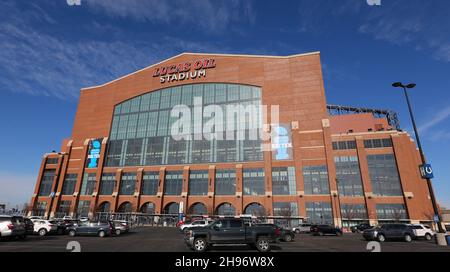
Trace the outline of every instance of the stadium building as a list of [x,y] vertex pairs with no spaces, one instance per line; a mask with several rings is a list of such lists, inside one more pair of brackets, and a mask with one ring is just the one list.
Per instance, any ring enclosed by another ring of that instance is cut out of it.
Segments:
[[433,210],[427,185],[419,172],[420,158],[415,143],[408,133],[400,130],[395,113],[388,111],[327,105],[319,52],[284,57],[269,56],[208,54],[184,53],[102,85],[82,89],[71,138],[63,140],[60,152],[44,154],[32,200],[32,214],[54,217],[71,216],[93,217],[98,213],[172,214],[233,216],[242,214],[272,218],[292,218],[313,223],[325,223],[348,226],[363,222],[432,222]]

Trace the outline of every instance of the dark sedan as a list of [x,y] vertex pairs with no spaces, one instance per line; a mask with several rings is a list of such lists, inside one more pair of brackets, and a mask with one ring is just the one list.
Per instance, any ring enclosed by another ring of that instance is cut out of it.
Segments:
[[363,234],[364,239],[368,240],[368,241],[372,240],[376,240],[380,242],[384,242],[387,240],[395,240],[393,239],[403,240],[407,242],[411,242],[412,240],[416,238],[414,231],[410,225],[404,224],[384,224],[364,231]]
[[330,225],[315,225],[311,226],[311,233],[314,235],[322,236],[327,235],[332,235],[341,236],[343,233],[341,229],[337,227]]
[[80,222],[79,224],[68,227],[67,230],[68,234],[73,237],[78,235],[81,236],[96,236],[100,237],[111,236],[114,230],[114,227],[111,222]]
[[367,229],[371,229],[373,227],[370,224],[366,223],[362,223],[355,226],[353,226],[349,229],[351,229],[352,233],[361,233],[365,230]]

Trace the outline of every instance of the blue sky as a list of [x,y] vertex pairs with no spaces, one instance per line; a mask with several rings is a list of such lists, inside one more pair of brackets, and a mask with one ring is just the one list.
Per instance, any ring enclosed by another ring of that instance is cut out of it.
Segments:
[[391,109],[399,113],[402,127],[411,131],[411,125],[402,93],[390,86],[393,81],[414,82],[418,84],[411,95],[427,158],[433,164],[435,173],[434,185],[439,201],[450,208],[450,169],[447,155],[450,150],[450,32],[450,6],[446,0],[381,0],[381,6],[368,6],[365,0],[297,0],[293,1],[183,0],[164,1],[150,0],[81,0],[81,6],[69,6],[65,0],[4,0],[0,5],[0,93],[0,201],[19,205],[30,200],[42,156],[46,152],[59,149],[63,138],[70,137],[80,88],[106,82],[182,52],[228,53],[286,55],[321,50],[327,99],[327,103]]

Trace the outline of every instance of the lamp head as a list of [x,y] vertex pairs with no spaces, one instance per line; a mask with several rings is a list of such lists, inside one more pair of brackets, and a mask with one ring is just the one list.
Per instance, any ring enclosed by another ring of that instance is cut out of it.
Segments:
[[403,84],[400,82],[396,82],[391,85],[394,87],[403,87]]
[[411,89],[417,86],[415,85],[417,84],[412,83],[410,85],[409,83],[406,87],[406,88]]

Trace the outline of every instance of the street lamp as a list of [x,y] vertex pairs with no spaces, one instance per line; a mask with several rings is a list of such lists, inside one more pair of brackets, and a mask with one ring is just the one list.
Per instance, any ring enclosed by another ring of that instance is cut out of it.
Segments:
[[337,189],[336,193],[338,208],[339,216],[340,214],[341,228],[345,227],[343,225],[342,209],[341,206],[340,197],[339,186],[340,180],[337,178],[335,179],[336,183],[336,187]]
[[[417,128],[413,114],[412,108],[410,103],[407,91],[407,89],[411,89],[417,86],[415,85],[417,84],[411,83],[407,85],[403,85],[401,82],[397,82],[392,84],[393,87],[399,88],[403,88],[407,103],[409,111],[410,117],[411,118],[419,151],[421,157],[422,165],[426,165],[426,161],[421,144]],[[445,233],[444,229],[442,227],[441,222],[441,218],[437,204],[437,203],[432,185],[431,180],[430,178],[426,178],[429,191],[434,211],[434,214],[437,215],[437,222],[438,228],[440,233]]]

